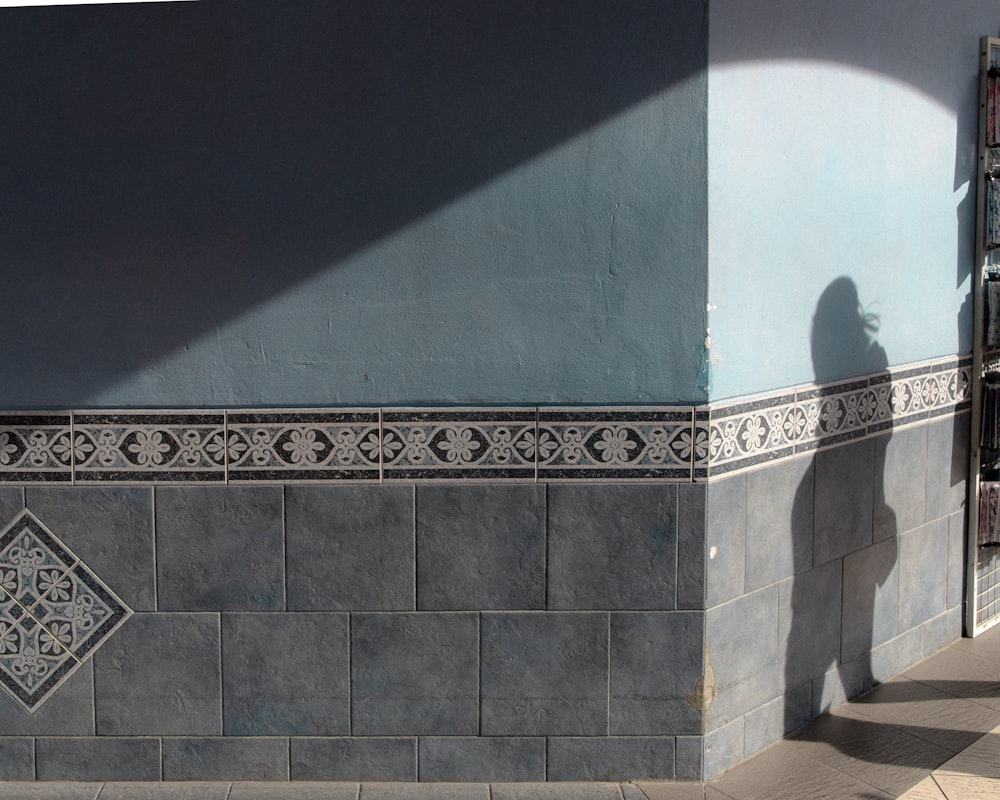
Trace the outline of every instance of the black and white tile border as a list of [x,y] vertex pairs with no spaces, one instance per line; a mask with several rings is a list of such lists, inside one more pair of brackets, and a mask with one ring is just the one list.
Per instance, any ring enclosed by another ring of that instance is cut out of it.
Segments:
[[238,483],[443,481],[700,481],[949,414],[970,408],[971,357],[953,357],[906,365],[881,373],[823,385],[812,384],[700,406],[646,407],[433,408],[165,411],[0,412],[0,483]]

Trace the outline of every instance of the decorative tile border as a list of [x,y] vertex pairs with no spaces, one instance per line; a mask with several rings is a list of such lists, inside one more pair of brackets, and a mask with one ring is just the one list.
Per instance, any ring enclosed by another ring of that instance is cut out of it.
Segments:
[[535,480],[537,455],[540,448],[536,447],[537,415],[535,409],[450,409],[446,411],[419,409],[383,411],[382,422],[381,454],[384,480]]
[[692,467],[698,446],[693,423],[693,409],[633,408],[625,410],[610,409],[552,408],[539,411],[538,429],[539,480],[551,481],[570,480],[612,480],[654,478],[688,482],[692,480]]
[[7,413],[0,415],[0,483],[240,483],[431,481],[701,481],[958,412],[970,409],[972,358],[940,358],[834,383],[801,386],[699,406],[657,407],[429,408]]
[[379,412],[375,410],[359,411],[283,411],[229,413],[226,420],[225,451],[229,483],[359,480],[377,482],[380,478],[380,439]]
[[30,713],[49,697],[133,612],[44,525],[25,509],[0,534],[0,686]]
[[968,410],[971,406],[971,357],[935,360],[841,382],[819,385],[806,385],[759,397],[712,404],[709,410],[709,477],[747,470],[769,461],[810,452],[881,434],[892,429],[923,422],[936,417]]

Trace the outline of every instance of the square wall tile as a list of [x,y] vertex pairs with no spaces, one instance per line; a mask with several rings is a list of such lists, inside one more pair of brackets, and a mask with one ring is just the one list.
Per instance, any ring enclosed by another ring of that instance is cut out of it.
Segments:
[[17,737],[6,735],[0,738],[0,781],[35,781],[34,740],[29,737]]
[[347,485],[319,486],[286,486],[285,501],[287,591],[288,609],[297,611],[352,610],[415,610],[415,590],[414,491],[412,487]]
[[655,479],[681,481],[691,481],[694,463],[705,450],[705,442],[698,440],[691,407],[674,409],[636,407],[631,409],[567,408],[545,408],[539,411],[538,433],[539,479],[549,481],[566,479],[605,480]]
[[608,614],[599,613],[523,612],[482,614],[481,708],[482,712],[481,734],[489,736],[550,736],[607,734],[608,721]]
[[162,780],[167,781],[283,781],[289,778],[288,739],[262,736],[245,737],[235,736],[188,738],[164,738],[162,744]]
[[747,474],[736,474],[709,483],[707,491],[707,521],[706,525],[707,565],[706,606],[712,607],[742,595],[745,590],[747,505]]
[[874,457],[874,539],[878,540],[893,536],[923,524],[925,516],[926,482],[920,478],[927,473],[927,425],[919,425],[888,431],[873,439]]
[[549,740],[548,763],[548,781],[603,781],[670,780],[674,779],[675,742],[673,737],[557,737]]
[[221,483],[225,481],[224,431],[225,419],[221,412],[135,412],[116,413],[92,412],[76,412],[73,417],[74,481],[79,484],[91,482],[167,482],[171,481]]
[[892,639],[897,633],[898,592],[899,582],[897,537],[891,537],[845,557],[843,569],[843,606],[841,660],[851,660]]
[[970,414],[962,413],[953,417],[936,420],[927,425],[927,478],[926,519],[930,521],[964,508],[966,499],[966,484],[969,466],[970,428]]
[[813,564],[819,565],[871,545],[873,538],[873,508],[874,440],[863,440],[842,446],[821,451],[815,456],[815,482]]
[[378,410],[280,410],[228,413],[226,419],[227,425],[225,451],[229,483],[263,482],[291,483],[301,481],[380,480],[379,414]]
[[26,491],[27,506],[66,542],[133,610],[150,611],[155,610],[155,568],[153,522],[153,490],[149,487],[121,486],[94,486],[90,487],[29,487]]
[[92,452],[93,444],[79,435],[74,438],[71,425],[71,416],[66,413],[36,413],[18,412],[0,414],[0,482],[65,483],[72,481],[74,460],[85,458],[88,452]]
[[548,605],[549,609],[614,610],[670,610],[676,603],[677,538],[677,487],[672,485],[579,484],[550,486],[548,492]]
[[350,733],[349,622],[347,613],[227,613],[222,616],[222,663],[224,730],[225,736],[292,736],[345,735]]
[[675,612],[615,612],[611,614],[610,709],[610,733],[617,736],[687,734],[701,734],[704,709],[699,700],[705,696],[698,689],[704,685],[704,612]]
[[546,739],[542,737],[421,737],[419,741],[419,781],[424,782],[540,782],[545,780],[546,768]]
[[219,616],[215,614],[138,613],[94,657],[96,728],[99,736],[222,735],[222,701]]
[[546,491],[544,486],[498,485],[464,485],[460,486],[419,486],[416,493],[417,563],[417,603],[420,610],[543,609],[545,604],[545,548]]
[[705,620],[705,674],[714,677],[716,694],[705,712],[705,731],[711,731],[732,721],[778,696],[778,658],[777,615],[778,587],[773,585],[707,610]]
[[786,580],[777,585],[779,592],[778,625],[779,657],[786,690],[792,689],[811,679],[824,674],[827,669],[839,662],[841,650],[842,615],[843,560],[835,560]]
[[36,759],[37,781],[156,781],[160,780],[160,741],[155,738],[125,737],[87,737],[81,738],[39,737],[36,741]]
[[948,518],[941,518],[899,537],[899,633],[905,632],[946,611],[948,569]]
[[395,781],[415,782],[417,778],[417,739],[413,737],[370,737],[353,736],[324,738],[294,737],[290,738],[290,776],[292,781]]
[[677,485],[678,503],[678,541],[676,603],[678,609],[705,609],[706,564],[707,558],[706,536],[707,514],[706,510],[708,487],[706,483]]
[[351,645],[352,733],[360,736],[433,735],[475,735],[479,733],[478,689],[479,683],[479,636],[478,615],[470,613],[402,613],[380,614],[359,613],[352,616]]
[[382,414],[382,450],[384,480],[438,480],[442,479],[535,481],[536,472],[536,409],[453,409],[446,411],[435,411],[424,409],[395,409]]
[[811,567],[812,551],[814,503],[814,479],[813,458],[800,457],[764,467],[747,474],[746,505],[747,509],[746,556],[746,590],[751,591],[786,578]]
[[282,610],[284,606],[284,571],[283,496],[281,487],[262,486],[246,487],[188,487],[158,487],[155,496],[158,608],[164,611]]

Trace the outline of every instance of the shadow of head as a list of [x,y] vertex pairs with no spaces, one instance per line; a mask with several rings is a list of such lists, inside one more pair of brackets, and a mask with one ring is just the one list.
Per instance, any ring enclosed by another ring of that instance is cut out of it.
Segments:
[[884,351],[873,336],[879,329],[879,318],[873,314],[866,313],[860,303],[857,288],[852,279],[842,276],[830,283],[820,297],[813,320],[810,345],[816,383],[823,383],[852,376],[877,372],[885,369],[889,365]]

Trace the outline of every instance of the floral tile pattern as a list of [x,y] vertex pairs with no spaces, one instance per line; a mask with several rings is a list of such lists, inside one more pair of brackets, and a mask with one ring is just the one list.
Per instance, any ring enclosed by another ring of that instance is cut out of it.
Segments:
[[380,480],[380,432],[378,411],[353,411],[287,411],[231,413],[227,415],[225,458],[228,468],[228,478],[230,483],[338,480]]
[[383,412],[381,446],[384,480],[447,479],[536,480],[536,451],[542,450],[536,440],[536,413],[534,409],[481,409],[437,411],[401,409]]
[[0,480],[22,482],[67,482],[72,480],[73,459],[73,448],[71,444],[71,414],[0,414]]
[[0,415],[0,482],[17,483],[283,483],[287,482],[469,480],[516,481],[628,480],[697,481],[829,447],[971,408],[972,357],[941,358],[892,368],[884,372],[821,385],[811,384],[699,406],[659,407],[307,409],[42,413],[14,412]]
[[133,612],[26,509],[0,533],[0,684],[27,712],[32,712],[59,687]]
[[76,413],[73,418],[74,479],[77,483],[98,482],[142,482],[151,481],[224,482],[226,474],[224,435],[225,418],[223,413],[147,412],[126,413]]
[[707,449],[707,440],[698,438],[691,408],[675,409],[543,409],[539,414],[538,433],[539,480],[601,479],[667,479],[691,481],[693,463],[703,457]]

